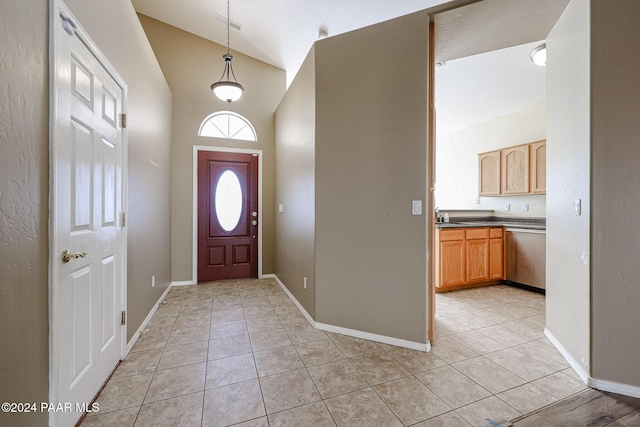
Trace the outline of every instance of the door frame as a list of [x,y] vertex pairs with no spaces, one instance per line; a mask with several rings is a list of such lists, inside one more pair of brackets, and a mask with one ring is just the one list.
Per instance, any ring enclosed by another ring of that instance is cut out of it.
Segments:
[[257,155],[258,159],[258,270],[257,274],[259,279],[263,277],[262,271],[263,253],[263,224],[262,226],[263,213],[263,150],[226,147],[207,146],[193,145],[193,152],[192,170],[193,188],[192,225],[193,230],[192,237],[192,257],[193,261],[192,266],[192,280],[193,284],[198,284],[198,278],[197,274],[198,266],[198,261],[197,257],[198,251],[198,156],[198,151],[221,152],[228,153],[251,154]]
[[[57,314],[58,296],[54,286],[54,280],[59,272],[60,260],[57,250],[58,221],[55,194],[57,182],[55,162],[56,143],[59,139],[57,125],[60,115],[58,107],[58,97],[59,81],[56,70],[56,62],[60,55],[57,45],[59,38],[68,36],[57,22],[62,15],[71,18],[76,26],[75,31],[77,37],[81,40],[120,87],[123,92],[121,114],[127,114],[128,87],[125,81],[106,57],[62,0],[50,0],[49,33],[49,167],[49,243],[48,275],[49,341],[49,402],[58,403],[58,380],[60,359],[58,359],[59,343],[54,339],[60,326]],[[125,127],[120,126],[122,150],[122,159],[121,212],[117,213],[120,220],[121,234],[120,250],[122,266],[118,279],[121,285],[121,309],[127,311],[127,227],[122,226],[121,214],[127,212],[128,172],[128,135]],[[125,357],[127,349],[127,325],[121,325],[120,360]],[[49,412],[49,426],[55,426],[57,422],[56,412]]]

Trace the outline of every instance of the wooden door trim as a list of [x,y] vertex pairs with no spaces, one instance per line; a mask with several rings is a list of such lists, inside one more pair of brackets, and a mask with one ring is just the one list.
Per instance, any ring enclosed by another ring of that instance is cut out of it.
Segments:
[[[75,26],[75,36],[79,38],[102,66],[122,90],[121,114],[127,114],[128,85],[115,68],[99,48],[62,0],[54,0],[49,2],[49,35],[50,39],[49,70],[49,159],[49,217],[48,221],[49,231],[48,257],[49,273],[48,277],[49,339],[49,402],[58,402],[59,372],[59,344],[56,336],[60,329],[57,306],[59,297],[55,285],[60,266],[59,241],[58,242],[59,222],[55,192],[58,181],[55,163],[57,146],[60,131],[58,125],[60,118],[60,110],[58,106],[60,82],[56,65],[61,55],[58,40],[63,37],[70,37],[59,24],[62,15],[73,20]],[[128,175],[128,130],[120,125],[119,130],[122,148],[121,167],[121,213],[127,213]],[[119,280],[121,284],[121,310],[127,311],[127,227],[120,225],[120,240],[121,268]],[[127,325],[121,325],[120,360],[124,359],[129,350],[127,343]],[[49,412],[48,422],[51,427],[58,424],[57,412]]]
[[192,170],[193,188],[192,225],[193,228],[192,237],[192,284],[198,283],[198,196],[198,155],[199,151],[219,152],[245,154],[255,154],[258,158],[258,278],[263,277],[262,270],[263,254],[262,250],[263,246],[263,150],[259,150],[238,148],[205,146],[193,145],[193,152]]

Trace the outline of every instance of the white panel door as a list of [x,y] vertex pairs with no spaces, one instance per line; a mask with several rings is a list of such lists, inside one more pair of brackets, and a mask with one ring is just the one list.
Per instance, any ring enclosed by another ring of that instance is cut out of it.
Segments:
[[52,263],[52,345],[54,384],[51,388],[53,403],[67,404],[72,409],[53,414],[53,425],[72,427],[84,411],[84,406],[90,403],[123,355],[123,328],[121,324],[124,278],[123,235],[119,217],[123,207],[124,130],[119,127],[119,118],[124,106],[124,89],[101,63],[101,54],[92,52],[92,44],[68,22],[56,17],[55,65],[55,97],[52,150],[53,259]]

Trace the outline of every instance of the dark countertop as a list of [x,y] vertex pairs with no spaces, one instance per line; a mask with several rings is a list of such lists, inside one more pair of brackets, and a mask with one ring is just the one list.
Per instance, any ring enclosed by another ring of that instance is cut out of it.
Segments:
[[447,223],[436,223],[436,229],[463,228],[501,227],[503,227],[537,230],[546,230],[546,223],[545,218],[504,218],[494,217],[489,219],[485,218],[453,218]]

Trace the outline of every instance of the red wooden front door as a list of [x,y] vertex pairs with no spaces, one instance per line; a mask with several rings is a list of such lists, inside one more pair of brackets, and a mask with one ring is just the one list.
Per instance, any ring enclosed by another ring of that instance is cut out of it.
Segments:
[[237,278],[257,277],[258,249],[258,159],[257,155],[206,151],[199,151],[198,156],[198,282]]

